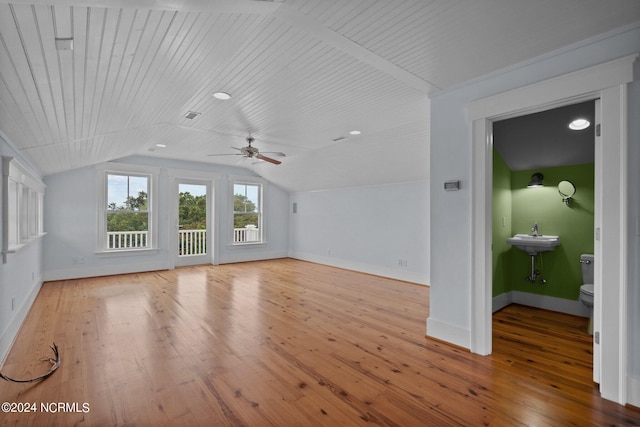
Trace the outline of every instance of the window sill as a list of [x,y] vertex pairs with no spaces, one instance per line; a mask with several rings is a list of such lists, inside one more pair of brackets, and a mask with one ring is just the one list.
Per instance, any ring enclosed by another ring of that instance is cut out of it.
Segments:
[[41,239],[42,238],[47,234],[45,233],[41,233],[29,239],[25,240],[21,243],[17,245],[10,245],[7,250],[4,251],[4,253],[16,253],[30,246]]
[[156,248],[145,248],[141,249],[128,249],[106,250],[98,250],[94,252],[97,256],[102,257],[109,257],[128,256],[157,254],[159,250]]

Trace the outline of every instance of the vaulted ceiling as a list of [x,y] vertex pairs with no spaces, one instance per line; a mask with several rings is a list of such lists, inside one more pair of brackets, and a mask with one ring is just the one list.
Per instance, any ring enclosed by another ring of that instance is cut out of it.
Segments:
[[[487,0],[465,1],[439,0],[299,0],[267,1],[237,0],[43,0],[0,2],[0,134],[45,176],[134,154],[247,167],[288,190],[309,190],[425,179],[428,174],[429,94],[596,35],[640,20],[638,0]],[[279,165],[231,156],[207,156],[211,154],[236,154],[250,134],[261,152],[286,152]],[[73,39],[73,50],[56,50],[56,39]],[[211,96],[219,90],[233,95],[224,102]],[[200,113],[191,119],[184,117],[190,112]],[[349,135],[350,130],[360,130],[362,135]]]

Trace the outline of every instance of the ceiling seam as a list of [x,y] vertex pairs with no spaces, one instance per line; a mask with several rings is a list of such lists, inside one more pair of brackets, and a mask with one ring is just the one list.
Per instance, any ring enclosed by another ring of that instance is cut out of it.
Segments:
[[302,31],[314,36],[345,53],[349,54],[361,61],[370,65],[386,73],[412,87],[425,93],[441,89],[436,85],[427,81],[377,55],[363,46],[345,37],[307,17],[293,10],[285,5],[279,8],[273,15]]

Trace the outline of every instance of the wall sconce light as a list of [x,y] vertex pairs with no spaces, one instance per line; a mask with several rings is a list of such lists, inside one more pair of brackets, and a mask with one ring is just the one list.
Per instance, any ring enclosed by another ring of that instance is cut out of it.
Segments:
[[542,181],[544,177],[542,173],[535,173],[531,176],[531,180],[528,184],[529,189],[530,188],[535,187],[542,187],[543,185]]
[[576,191],[575,185],[569,181],[561,181],[558,185],[559,194],[563,197],[562,201],[568,206],[570,206],[572,198]]

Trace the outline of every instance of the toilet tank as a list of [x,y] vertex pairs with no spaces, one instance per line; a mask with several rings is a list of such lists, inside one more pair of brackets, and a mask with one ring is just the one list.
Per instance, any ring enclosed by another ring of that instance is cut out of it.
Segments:
[[594,284],[594,254],[582,254],[580,257],[581,266],[582,274],[582,280],[583,284]]

